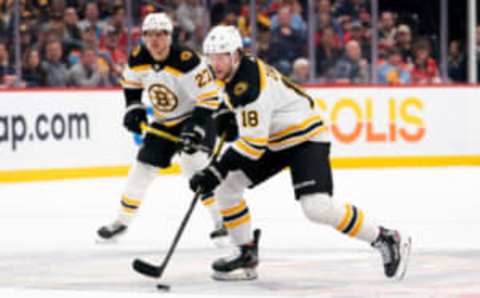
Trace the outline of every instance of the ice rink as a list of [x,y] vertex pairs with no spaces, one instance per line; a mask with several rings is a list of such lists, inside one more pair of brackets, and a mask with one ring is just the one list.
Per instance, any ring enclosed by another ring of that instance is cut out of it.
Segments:
[[139,275],[131,269],[131,261],[137,257],[157,261],[161,260],[191,200],[192,194],[188,191],[186,180],[179,176],[158,176],[128,234],[115,245],[99,245],[94,242],[97,227],[114,220],[125,178],[9,184],[0,185],[1,206],[0,211],[0,297],[150,297],[162,295],[166,297],[329,297],[342,298],[365,297],[444,297],[467,298],[480,297],[480,168],[465,168],[358,170],[336,170],[334,174],[336,199],[354,203],[380,224],[410,233],[413,239],[413,249],[406,278],[401,283],[384,278],[380,255],[364,243],[346,237],[329,228],[316,225],[305,219],[298,204],[294,201],[288,173],[284,173],[246,195],[255,225],[263,230],[260,248],[259,280],[251,282],[218,282],[211,279],[210,263],[216,258],[230,253],[229,249],[214,248],[207,236],[211,228],[210,218],[202,205],[198,205],[176,252],[163,276],[162,281],[173,286],[170,294],[160,293],[155,289],[155,281]]

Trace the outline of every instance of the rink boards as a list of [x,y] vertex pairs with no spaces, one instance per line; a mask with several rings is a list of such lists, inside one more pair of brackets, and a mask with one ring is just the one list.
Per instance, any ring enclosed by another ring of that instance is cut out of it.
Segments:
[[[308,91],[316,100],[317,108],[327,124],[333,147],[332,154],[334,167],[341,168],[480,165],[480,120],[475,114],[480,108],[480,101],[477,97],[479,89],[475,87],[446,87],[400,88],[368,87],[356,88],[309,87]],[[0,182],[8,182],[72,178],[122,176],[127,173],[129,164],[135,155],[139,140],[125,131],[121,125],[125,107],[122,90],[90,90],[50,89],[37,91],[12,90],[1,91],[0,112]],[[175,166],[166,173],[176,173],[180,169]]]

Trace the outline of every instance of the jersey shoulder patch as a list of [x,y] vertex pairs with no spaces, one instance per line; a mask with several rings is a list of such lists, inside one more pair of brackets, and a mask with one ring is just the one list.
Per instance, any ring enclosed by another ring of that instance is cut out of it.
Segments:
[[153,58],[148,51],[144,45],[137,45],[131,50],[128,61],[128,64],[130,68],[139,66],[144,65],[149,65],[153,63],[154,62]]
[[169,66],[183,73],[187,73],[191,71],[198,66],[201,62],[199,55],[194,51],[186,47],[172,46],[170,54],[165,63],[166,66]]
[[229,97],[231,105],[235,108],[243,106],[255,101],[259,97],[261,89],[261,76],[259,66],[257,60],[251,57],[244,56],[241,61],[238,69],[231,81],[226,84],[225,89]]

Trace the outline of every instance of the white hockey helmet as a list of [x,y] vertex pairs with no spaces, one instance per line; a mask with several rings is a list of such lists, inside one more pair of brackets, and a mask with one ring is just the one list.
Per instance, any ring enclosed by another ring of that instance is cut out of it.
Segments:
[[238,30],[234,26],[218,25],[210,30],[205,39],[203,45],[203,53],[206,55],[211,54],[232,53],[239,49],[243,49],[242,38]]
[[169,16],[165,13],[161,12],[163,13],[151,13],[146,16],[143,22],[142,27],[142,32],[151,31],[149,30],[158,31],[166,31],[170,34],[173,30],[173,26],[172,21]]

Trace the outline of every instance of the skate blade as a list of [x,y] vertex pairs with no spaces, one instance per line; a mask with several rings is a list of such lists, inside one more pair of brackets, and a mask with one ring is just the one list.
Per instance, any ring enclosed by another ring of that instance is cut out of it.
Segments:
[[401,238],[400,249],[401,260],[397,271],[395,275],[395,280],[400,281],[404,278],[407,270],[408,264],[409,259],[411,251],[412,241],[410,236],[409,235],[406,239],[403,237]]
[[100,245],[114,245],[118,243],[118,239],[117,238],[103,239],[105,238],[96,237],[95,240],[95,244]]
[[220,281],[243,281],[254,280],[258,278],[258,275],[255,269],[249,269],[238,269],[234,271],[230,272],[222,272],[216,271],[212,274],[212,278],[215,280]]

